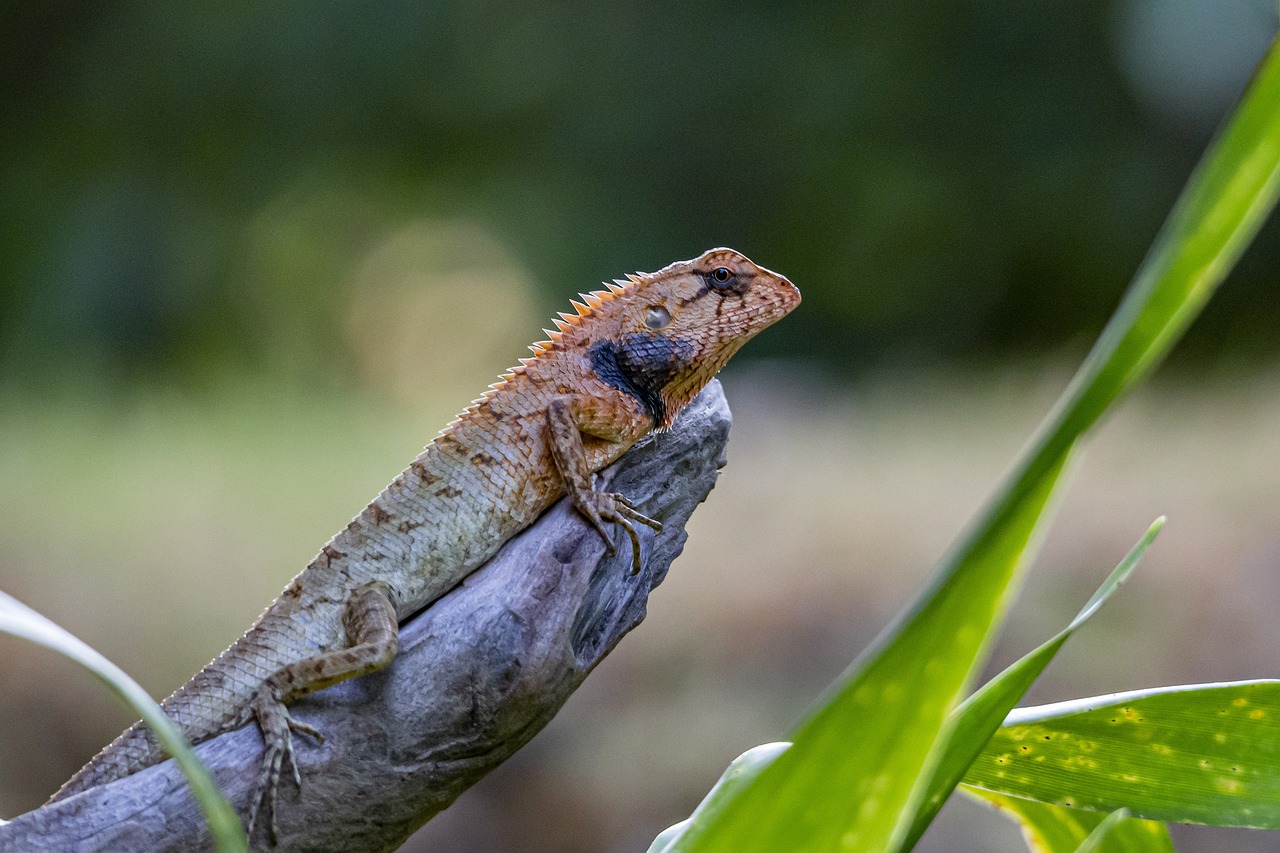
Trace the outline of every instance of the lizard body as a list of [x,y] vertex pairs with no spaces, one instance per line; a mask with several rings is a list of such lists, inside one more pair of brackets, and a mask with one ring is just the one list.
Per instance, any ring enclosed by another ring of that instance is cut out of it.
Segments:
[[[246,633],[161,704],[191,743],[198,743],[256,719],[266,746],[257,792],[248,812],[251,831],[260,806],[267,806],[274,834],[274,803],[279,773],[288,765],[300,784],[292,758],[292,731],[321,737],[320,733],[290,717],[286,705],[300,696],[386,666],[396,654],[398,623],[429,605],[490,558],[505,542],[566,493],[613,549],[605,522],[615,522],[630,536],[635,572],[640,569],[640,545],[634,522],[660,529],[660,523],[637,512],[622,495],[594,491],[592,477],[652,430],[664,429],[747,339],[784,316],[801,301],[792,283],[728,249],[716,249],[650,274],[636,274],[574,301],[575,314],[561,314],[552,332],[455,420],[298,574]],[[167,758],[150,729],[138,722],[100,752],[50,799],[50,803],[138,771]]]

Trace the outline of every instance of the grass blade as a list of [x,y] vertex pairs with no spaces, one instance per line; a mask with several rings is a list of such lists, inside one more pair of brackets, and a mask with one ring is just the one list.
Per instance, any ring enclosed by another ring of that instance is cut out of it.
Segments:
[[175,726],[146,692],[122,670],[75,636],[7,594],[0,592],[0,631],[25,639],[54,651],[78,663],[102,681],[142,717],[155,732],[167,752],[175,758],[186,776],[209,824],[217,849],[221,853],[238,853],[248,850],[246,837],[240,820],[209,774]]

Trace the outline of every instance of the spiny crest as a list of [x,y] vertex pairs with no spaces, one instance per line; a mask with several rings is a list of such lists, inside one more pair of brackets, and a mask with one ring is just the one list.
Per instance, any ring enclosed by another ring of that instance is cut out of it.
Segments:
[[533,356],[519,359],[519,365],[506,371],[462,412],[442,429],[436,438],[449,434],[475,413],[479,406],[506,388],[541,357],[552,351],[563,335],[599,310],[605,303],[624,297],[645,280],[645,274],[633,273],[611,282],[601,282],[606,289],[579,294],[581,301],[571,299],[571,305],[577,313],[560,312],[553,320],[556,330],[542,329],[549,338],[529,345]]
[[[602,282],[606,289],[579,293],[580,300],[570,300],[572,307],[576,313],[560,312],[553,318],[554,330],[542,329],[547,336],[546,340],[536,342],[529,347],[536,359],[551,351],[566,333],[600,310],[606,303],[625,296],[638,284],[644,282],[644,275],[640,273],[627,274],[626,280],[616,279],[611,282]],[[534,359],[521,359],[522,365],[526,366]]]

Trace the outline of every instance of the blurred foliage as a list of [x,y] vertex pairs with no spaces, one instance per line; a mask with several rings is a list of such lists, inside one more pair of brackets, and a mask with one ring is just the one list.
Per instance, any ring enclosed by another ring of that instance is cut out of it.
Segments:
[[[185,375],[268,364],[315,375],[339,374],[349,360],[344,323],[360,263],[404,228],[439,221],[448,233],[482,233],[465,257],[480,258],[495,244],[533,284],[538,320],[602,278],[656,267],[718,244],[732,245],[796,280],[807,299],[788,336],[767,336],[751,354],[801,353],[847,373],[886,358],[931,361],[1080,346],[1098,330],[1220,116],[1224,115],[1276,26],[1271,0],[1090,0],[1066,5],[993,0],[837,3],[517,3],[495,0],[201,4],[6,2],[0,12],[0,375],[37,385],[60,373],[125,377],[157,371]],[[1273,222],[1192,338],[1189,357],[1242,360],[1275,351],[1280,230]],[[434,306],[443,317],[467,311],[468,293],[457,287]],[[1187,81],[1159,66],[1173,54]]]

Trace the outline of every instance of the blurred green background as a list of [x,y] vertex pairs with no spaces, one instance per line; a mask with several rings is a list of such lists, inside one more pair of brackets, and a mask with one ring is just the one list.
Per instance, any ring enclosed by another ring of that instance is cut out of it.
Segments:
[[[906,599],[992,486],[1108,316],[1186,177],[1278,26],[1273,0],[1101,0],[1047,5],[1000,0],[833,3],[332,2],[201,4],[51,2],[0,7],[0,586],[67,625],[163,696],[222,648],[312,555],[455,412],[523,352],[555,310],[599,281],[728,245],[789,276],[806,295],[802,309],[747,348],[724,377],[738,420],[723,482],[692,523],[690,543],[640,629],[603,665],[545,734],[411,842],[415,850],[633,851],[688,812],[736,753],[779,736]],[[1276,675],[1280,596],[1279,222],[1271,222],[1159,379],[1098,435],[1000,653],[1004,660],[1058,628],[1157,513],[1171,523],[1129,591],[1076,644],[1033,698],[1045,700],[1165,683]],[[0,816],[32,808],[130,719],[65,662],[0,639]],[[1018,850],[1016,834],[971,805],[950,807],[922,850]],[[1180,850],[1269,849],[1270,836],[1180,829]]]

